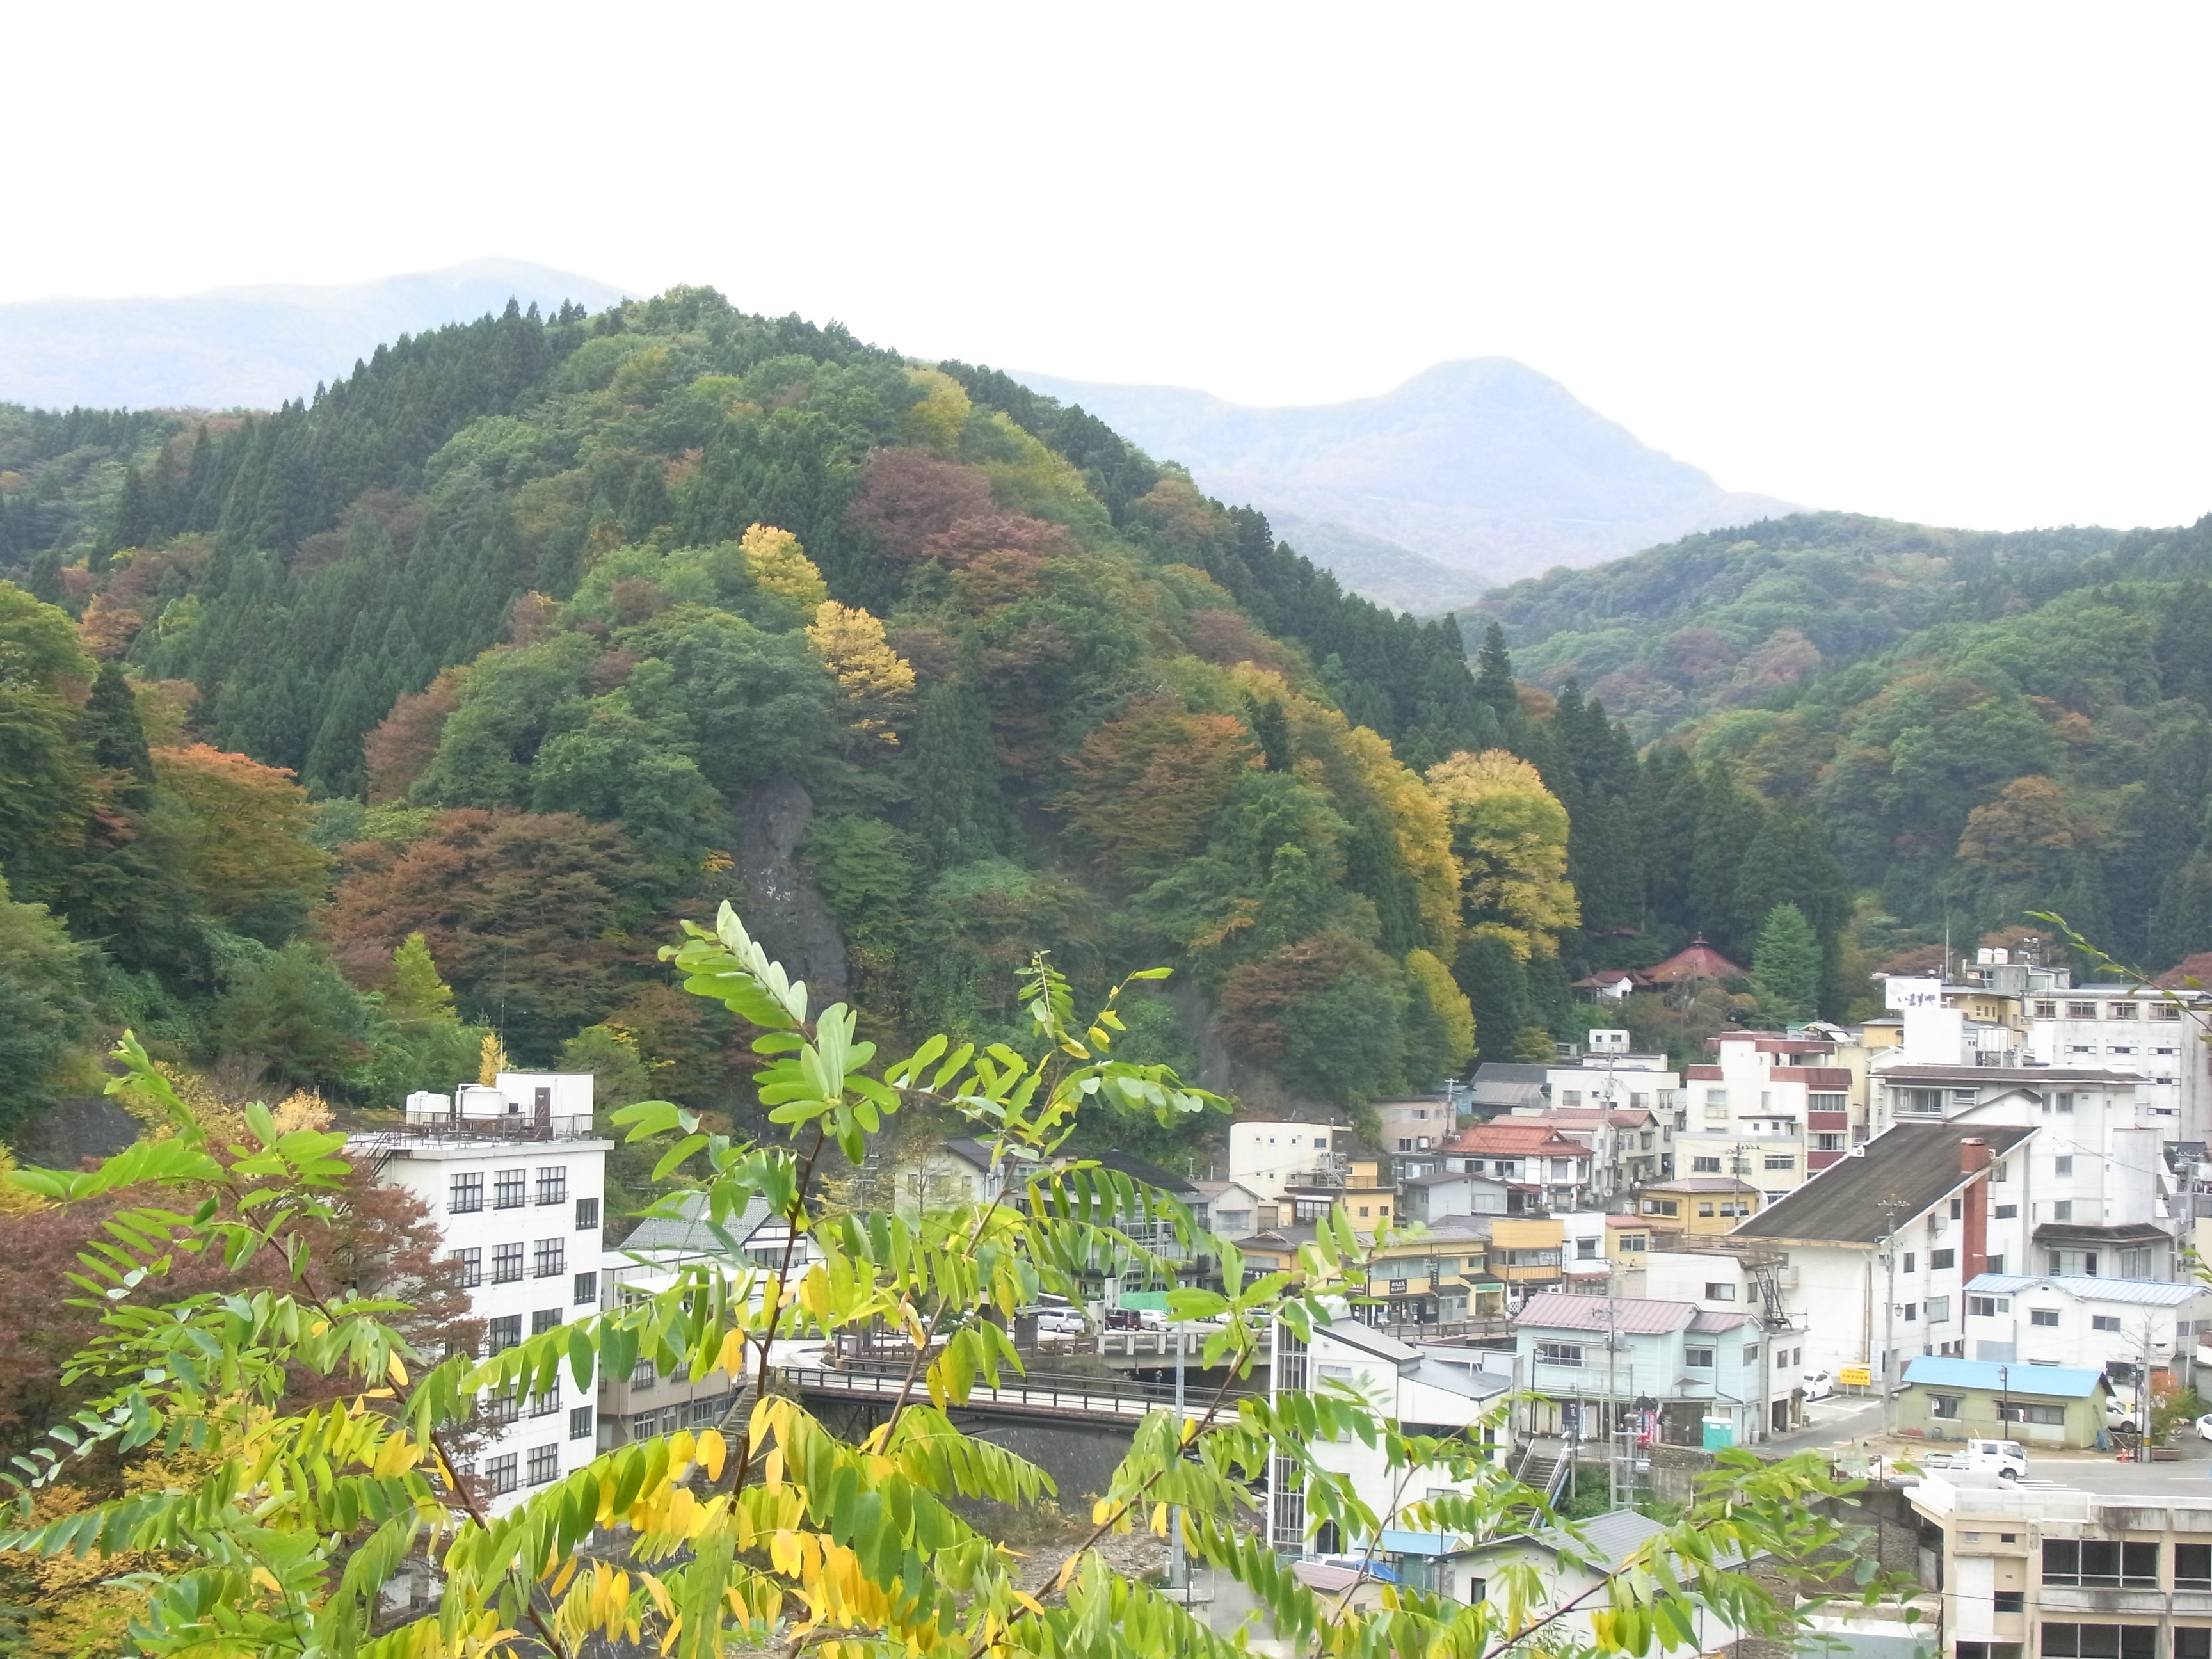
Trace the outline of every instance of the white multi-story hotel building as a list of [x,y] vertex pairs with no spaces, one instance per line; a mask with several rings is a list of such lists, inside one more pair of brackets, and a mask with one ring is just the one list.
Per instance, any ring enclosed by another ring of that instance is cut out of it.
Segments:
[[[461,1261],[472,1316],[486,1323],[485,1352],[495,1352],[598,1310],[605,1153],[613,1143],[593,1136],[591,1074],[501,1073],[495,1086],[465,1085],[450,1097],[425,1091],[408,1097],[406,1129],[356,1137],[355,1146],[375,1161],[380,1180],[405,1190],[425,1205],[441,1229],[447,1254]],[[483,1401],[489,1430],[473,1463],[495,1512],[511,1507],[527,1491],[555,1481],[590,1461],[595,1453],[595,1396],[577,1389],[565,1364],[552,1389],[542,1395]]]

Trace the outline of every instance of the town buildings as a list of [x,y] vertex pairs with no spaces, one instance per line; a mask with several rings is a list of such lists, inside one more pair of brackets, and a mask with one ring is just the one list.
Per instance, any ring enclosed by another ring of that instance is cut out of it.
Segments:
[[2007,1364],[1923,1354],[1906,1361],[1893,1415],[1898,1430],[1937,1440],[2013,1439],[2032,1451],[2036,1447],[2079,1449],[2100,1446],[2108,1425],[2107,1402],[2112,1396],[2109,1381],[2100,1369],[2052,1364]]
[[[1616,1435],[1628,1435],[1635,1444],[1750,1444],[1791,1425],[1797,1380],[1778,1371],[1770,1363],[1771,1334],[1753,1310],[1703,1307],[1690,1302],[1553,1292],[1531,1297],[1513,1318],[1525,1397],[1516,1409],[1525,1436],[1608,1443]],[[1708,1434],[1709,1423],[1726,1432]]]

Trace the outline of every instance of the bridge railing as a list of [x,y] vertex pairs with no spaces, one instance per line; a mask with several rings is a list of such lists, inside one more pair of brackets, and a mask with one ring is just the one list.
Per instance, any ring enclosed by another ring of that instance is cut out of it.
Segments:
[[[1124,1419],[1141,1418],[1153,1410],[1172,1406],[1172,1389],[1146,1384],[1122,1384],[1108,1378],[1032,1376],[1011,1378],[997,1386],[979,1383],[970,1390],[967,1405],[1010,1407],[1066,1414]],[[861,1398],[927,1398],[926,1389],[901,1372],[790,1366],[780,1368],[786,1380],[802,1392],[834,1394]],[[1204,1409],[1203,1401],[1187,1402],[1186,1411],[1194,1413]]]

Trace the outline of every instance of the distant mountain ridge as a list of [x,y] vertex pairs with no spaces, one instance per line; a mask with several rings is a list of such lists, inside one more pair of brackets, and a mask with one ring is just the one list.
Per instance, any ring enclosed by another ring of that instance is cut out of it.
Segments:
[[510,298],[549,312],[568,300],[598,311],[623,298],[623,289],[595,279],[517,259],[485,258],[438,270],[335,286],[266,285],[220,289],[190,296],[44,300],[0,306],[0,402],[48,408],[272,408],[337,379],[381,343],[502,310]]
[[[1441,363],[1379,397],[1329,404],[1267,408],[1237,405],[1201,391],[1170,386],[1118,386],[1021,371],[1014,377],[1040,392],[1079,404],[1155,454],[1184,463],[1207,493],[1279,516],[1392,544],[1420,559],[1499,585],[1558,566],[1584,566],[1705,529],[1753,521],[1796,509],[1778,498],[1723,489],[1705,471],[1650,447],[1548,377],[1510,358],[1490,357]],[[1389,583],[1465,588],[1407,563],[1384,569],[1369,574]]]

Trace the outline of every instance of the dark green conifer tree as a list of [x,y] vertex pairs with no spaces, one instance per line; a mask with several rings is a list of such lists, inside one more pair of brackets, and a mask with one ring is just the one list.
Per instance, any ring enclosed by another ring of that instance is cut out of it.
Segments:
[[1012,851],[1019,839],[1000,787],[1000,769],[992,734],[988,708],[970,673],[964,672],[930,685],[922,696],[914,738],[910,775],[913,799],[913,826],[930,866],[939,869]]
[[1751,972],[1765,1014],[1783,1024],[1802,1023],[1814,1013],[1825,979],[1821,943],[1809,921],[1796,904],[1785,902],[1772,908],[1754,944]]

